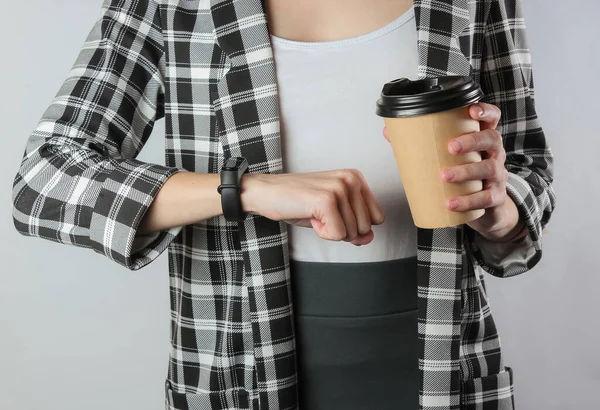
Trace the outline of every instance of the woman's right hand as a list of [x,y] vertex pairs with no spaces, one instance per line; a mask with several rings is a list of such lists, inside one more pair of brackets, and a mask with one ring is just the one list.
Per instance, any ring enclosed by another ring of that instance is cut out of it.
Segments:
[[242,191],[241,196],[243,211],[261,215],[273,220],[314,229],[319,237],[328,240],[350,242],[355,245],[369,244],[375,238],[371,226],[384,223],[384,215],[361,172],[355,169],[338,169],[334,170],[300,173],[268,174],[246,174],[242,176],[241,183]]

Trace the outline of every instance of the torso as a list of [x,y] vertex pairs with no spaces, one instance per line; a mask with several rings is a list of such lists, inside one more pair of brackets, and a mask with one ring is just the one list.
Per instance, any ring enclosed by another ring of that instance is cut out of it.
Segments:
[[363,35],[384,26],[396,19],[408,10],[413,4],[413,0],[304,0],[300,1],[280,0],[266,0],[269,30],[272,34],[285,39],[300,41],[330,41]]
[[[375,22],[373,30],[357,35],[359,28],[352,24],[360,13],[357,8],[344,19],[339,20],[334,41],[322,31],[331,28],[331,24],[318,25],[308,16],[302,29],[277,34],[277,30],[271,31],[271,42],[276,71],[283,173],[298,173],[332,169],[355,168],[360,170],[386,216],[386,223],[372,227],[374,239],[367,247],[355,248],[342,241],[324,241],[316,235],[312,229],[288,225],[289,258],[296,261],[361,263],[386,261],[415,256],[417,247],[417,232],[411,217],[407,200],[390,145],[380,134],[385,122],[375,114],[375,105],[384,83],[400,77],[416,78],[418,69],[417,36],[413,10],[409,14],[409,8],[385,25],[382,18]],[[275,18],[276,25],[289,29],[282,21],[295,12],[287,10]],[[292,5],[299,2],[286,0]]]

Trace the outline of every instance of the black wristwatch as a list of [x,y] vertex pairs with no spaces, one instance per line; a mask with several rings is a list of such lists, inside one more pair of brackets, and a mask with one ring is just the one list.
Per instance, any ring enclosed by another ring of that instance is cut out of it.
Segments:
[[240,222],[246,219],[247,214],[243,212],[240,195],[241,191],[240,181],[243,174],[247,172],[248,168],[248,163],[245,157],[230,157],[225,162],[221,170],[221,183],[218,187],[217,190],[221,196],[221,202],[224,216],[227,221],[235,221]]

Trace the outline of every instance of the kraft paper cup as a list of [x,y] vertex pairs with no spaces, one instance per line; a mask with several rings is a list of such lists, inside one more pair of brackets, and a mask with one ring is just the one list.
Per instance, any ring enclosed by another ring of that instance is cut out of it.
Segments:
[[404,188],[415,225],[422,228],[439,228],[455,226],[475,220],[485,214],[483,209],[461,212],[447,210],[446,200],[452,197],[473,194],[483,189],[482,180],[457,183],[443,181],[440,174],[443,169],[453,166],[482,161],[479,151],[455,155],[448,152],[448,143],[458,136],[479,131],[479,122],[471,118],[468,111],[469,106],[482,98],[483,94],[479,86],[469,77],[449,76],[413,81],[403,78],[386,83],[377,102],[376,113],[384,119],[400,176]]

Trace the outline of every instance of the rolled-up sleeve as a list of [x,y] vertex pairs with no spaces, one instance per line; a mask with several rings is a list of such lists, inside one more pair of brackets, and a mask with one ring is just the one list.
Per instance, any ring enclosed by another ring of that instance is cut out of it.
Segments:
[[22,161],[13,183],[13,219],[16,229],[23,235],[39,237],[60,243],[89,248],[132,270],[138,269],[148,264],[164,251],[183,228],[178,227],[144,235],[138,235],[138,227],[153,200],[166,180],[176,173],[187,170],[139,161],[136,157],[151,134],[155,121],[164,116],[163,41],[159,9],[154,0],[104,0],[101,14],[88,35],[69,74],[28,139]]
[[509,172],[507,193],[517,206],[520,219],[526,224],[529,234],[523,238],[508,244],[501,244],[490,242],[465,224],[465,239],[475,261],[487,272],[497,277],[509,277],[528,271],[538,263],[542,254],[542,233],[550,219],[556,203],[555,193],[552,186],[554,169],[553,155],[542,128],[535,107],[531,58],[528,46],[520,0],[492,0],[484,30],[480,82],[486,96],[483,101],[498,106],[502,114],[497,130],[503,135],[506,158],[505,166]]

